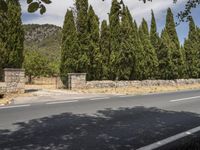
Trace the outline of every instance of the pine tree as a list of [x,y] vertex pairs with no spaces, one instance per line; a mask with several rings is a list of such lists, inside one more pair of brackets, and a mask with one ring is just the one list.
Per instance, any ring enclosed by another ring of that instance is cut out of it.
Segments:
[[119,2],[116,0],[112,0],[112,4],[111,9],[109,16],[110,26],[110,34],[111,40],[110,44],[111,44],[110,50],[111,48],[110,65],[110,79],[114,80],[118,78],[118,71],[119,73],[118,66],[118,60],[120,56],[119,57],[119,52],[121,40],[120,35],[120,22],[121,8]]
[[95,13],[92,7],[92,6],[89,7],[88,16],[88,27],[89,43],[88,47],[89,49],[89,53],[88,51],[89,57],[89,62],[88,79],[91,80],[97,80],[101,79],[102,73],[101,75],[101,70],[102,70],[100,65],[101,63],[101,56],[99,44],[99,21],[98,17]]
[[159,35],[157,31],[157,27],[155,18],[153,10],[152,11],[151,13],[152,17],[151,22],[150,37],[151,43],[156,51],[156,55],[159,50],[160,44],[160,39]]
[[191,78],[198,78],[199,74],[199,68],[200,70],[199,66],[200,62],[198,58],[199,45],[198,32],[195,24],[193,19],[192,17],[189,23],[189,33],[188,38],[189,39],[185,40],[184,47],[186,60],[187,72],[188,76]]
[[23,63],[24,57],[23,51],[24,51],[23,43],[24,41],[24,33],[21,18],[21,9],[20,4],[18,0],[7,0],[8,9],[6,15],[8,20],[7,21],[7,26],[8,30],[6,34],[6,57],[6,62],[4,67],[13,68],[21,68]]
[[62,38],[62,43],[61,58],[60,71],[61,77],[63,80],[63,82],[66,82],[66,78],[68,73],[74,73],[81,72],[81,71],[78,65],[79,65],[78,62],[80,56],[80,52],[78,44],[77,32],[76,30],[74,18],[73,13],[71,10],[67,10],[67,12],[65,16],[65,19],[62,32],[63,37]]
[[170,44],[174,46],[172,49],[172,60],[175,66],[174,69],[174,79],[181,78],[185,77],[185,63],[183,57],[183,53],[180,48],[180,44],[178,38],[178,36],[176,30],[174,21],[173,14],[170,8],[169,8],[167,12],[166,23],[165,29],[164,29],[167,33],[169,37],[171,42]]
[[89,51],[88,45],[89,45],[88,25],[88,0],[76,0],[76,7],[77,15],[76,22],[78,37],[79,48],[80,52],[80,56],[78,62],[78,70],[81,72],[88,73],[89,67],[89,59],[88,55]]
[[147,22],[143,19],[142,23],[139,29],[140,39],[142,40],[144,51],[144,55],[145,53],[143,60],[144,58],[145,67],[143,79],[155,79],[157,75],[158,67],[158,61],[156,53],[154,48],[151,43],[149,34]]
[[108,81],[109,77],[109,70],[110,54],[110,30],[106,20],[103,20],[101,26],[100,42],[100,50],[102,57],[102,72],[101,70],[102,74],[102,79],[107,79]]

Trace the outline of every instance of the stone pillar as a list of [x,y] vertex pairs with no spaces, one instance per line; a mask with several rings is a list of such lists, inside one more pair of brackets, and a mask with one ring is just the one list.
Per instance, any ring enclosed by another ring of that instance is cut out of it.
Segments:
[[69,73],[68,76],[68,88],[71,89],[81,89],[86,87],[86,73]]
[[25,70],[23,69],[17,69],[9,68],[5,68],[4,71],[4,81],[7,87],[7,93],[24,93],[25,91]]

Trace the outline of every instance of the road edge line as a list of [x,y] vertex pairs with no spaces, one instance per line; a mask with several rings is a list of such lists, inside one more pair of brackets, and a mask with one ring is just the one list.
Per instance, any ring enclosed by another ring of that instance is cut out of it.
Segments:
[[136,149],[137,150],[150,150],[155,149],[168,144],[180,139],[188,136],[195,133],[200,131],[200,126],[197,127],[189,130],[175,135],[162,140],[156,142],[146,146]]

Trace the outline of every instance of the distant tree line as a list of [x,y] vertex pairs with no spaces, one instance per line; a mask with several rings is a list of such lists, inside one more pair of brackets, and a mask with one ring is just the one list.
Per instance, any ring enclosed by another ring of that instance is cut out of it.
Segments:
[[157,29],[156,20],[152,10],[152,17],[150,30],[145,19],[143,19],[141,24],[139,27],[136,22],[132,17],[128,7],[116,0],[112,0],[112,4],[109,16],[109,21],[103,20],[100,27],[99,19],[92,7],[88,5],[88,0],[76,0],[75,4],[76,8],[75,12],[71,10],[67,10],[63,27],[62,48],[62,52],[60,70],[61,76],[65,76],[70,72],[86,72],[88,75],[88,80],[100,80],[104,79],[115,80],[134,80],[157,79],[167,79],[190,78],[200,78],[200,29],[195,24],[192,18],[190,18],[189,28],[189,37],[185,40],[184,47],[180,44],[176,30],[173,14],[170,8],[167,11],[166,24],[160,35],[158,34]]

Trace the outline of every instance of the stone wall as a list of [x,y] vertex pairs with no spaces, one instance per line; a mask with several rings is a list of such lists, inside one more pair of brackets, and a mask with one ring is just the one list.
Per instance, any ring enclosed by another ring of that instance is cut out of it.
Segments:
[[177,80],[151,80],[135,81],[90,81],[86,83],[86,88],[105,88],[122,87],[133,87],[156,86],[174,86],[179,85],[196,84],[200,84],[200,79],[179,79]]
[[86,81],[86,74],[84,73],[71,73],[69,74],[68,75],[68,88],[71,89],[81,89],[88,88],[86,89],[99,88],[108,88],[127,87],[138,87],[163,86],[172,86],[183,85],[196,84],[200,84],[200,79],[186,79],[168,80],[152,80],[134,81],[113,81],[109,80],[97,81]]
[[25,70],[23,69],[17,69],[7,68],[5,69],[4,70],[4,82],[0,84],[0,93],[5,93],[3,94],[10,93],[24,93],[25,89]]
[[5,82],[0,82],[0,96],[5,94],[6,92],[6,86]]
[[86,87],[86,73],[69,73],[68,76],[68,88],[71,89],[81,89]]

